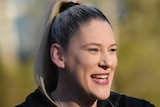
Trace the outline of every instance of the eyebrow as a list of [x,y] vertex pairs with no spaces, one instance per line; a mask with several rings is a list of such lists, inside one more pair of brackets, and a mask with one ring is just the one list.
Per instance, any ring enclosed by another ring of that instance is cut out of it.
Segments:
[[115,46],[117,46],[117,43],[113,43],[115,44],[111,44],[110,47]]
[[[90,45],[101,46],[101,44],[97,43],[87,43],[89,44],[84,44],[86,45],[82,46],[82,48],[86,47]],[[109,47],[118,46],[116,45],[118,44],[114,43],[109,46]]]

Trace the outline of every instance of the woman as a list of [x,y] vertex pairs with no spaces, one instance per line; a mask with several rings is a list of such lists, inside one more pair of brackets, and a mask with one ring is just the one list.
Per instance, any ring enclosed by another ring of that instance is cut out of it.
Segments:
[[35,65],[35,74],[39,87],[35,92],[28,96],[25,102],[17,107],[154,107],[153,105],[146,101],[130,97],[113,92],[111,92],[111,86],[116,66],[117,66],[117,58],[116,54],[117,46],[111,26],[111,25],[105,15],[99,10],[97,8],[83,5],[80,1],[57,1],[52,7],[49,17],[46,23],[46,26],[38,53]]

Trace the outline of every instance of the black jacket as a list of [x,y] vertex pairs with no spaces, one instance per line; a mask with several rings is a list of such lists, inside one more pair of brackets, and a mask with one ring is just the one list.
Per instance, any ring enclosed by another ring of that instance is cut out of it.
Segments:
[[[109,98],[110,99],[104,100],[99,100],[97,106],[98,107],[155,107],[155,106],[144,100],[138,99],[131,97],[129,97],[125,95],[121,95],[117,93],[113,92],[111,92],[111,94]],[[58,107],[52,103],[43,95],[39,89],[38,88],[35,92],[30,94],[27,98],[25,102],[15,107]]]

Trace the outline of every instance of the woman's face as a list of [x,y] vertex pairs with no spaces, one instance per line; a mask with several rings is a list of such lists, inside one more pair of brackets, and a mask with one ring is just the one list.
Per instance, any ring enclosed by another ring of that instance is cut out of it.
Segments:
[[110,90],[116,66],[117,66],[117,61],[116,50],[117,48],[114,36],[111,28],[109,24],[106,22],[98,20],[93,20],[87,25],[83,25],[79,33],[71,38],[68,50],[65,56],[65,65],[67,70],[65,73],[65,75],[67,79],[65,84],[69,84],[70,85],[70,89],[74,94],[74,90],[75,91],[81,95],[79,96],[86,98],[86,97],[102,99],[107,99],[110,94]]

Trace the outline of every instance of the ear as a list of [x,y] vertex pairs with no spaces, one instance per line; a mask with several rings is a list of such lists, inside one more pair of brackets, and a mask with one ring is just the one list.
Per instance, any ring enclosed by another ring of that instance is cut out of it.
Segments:
[[57,43],[53,43],[51,46],[50,50],[50,54],[52,62],[56,64],[59,68],[64,68],[65,67],[65,63],[63,53],[62,47],[58,44]]

